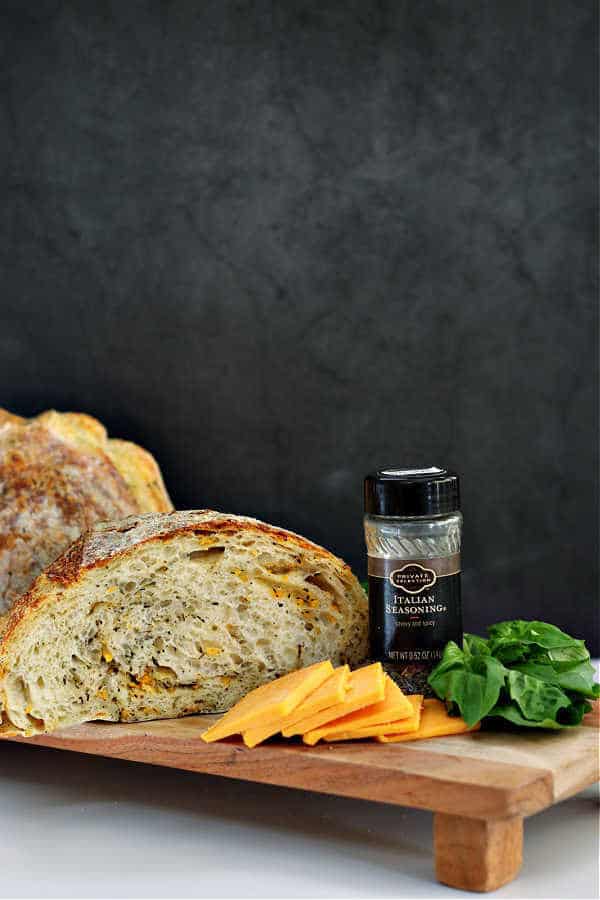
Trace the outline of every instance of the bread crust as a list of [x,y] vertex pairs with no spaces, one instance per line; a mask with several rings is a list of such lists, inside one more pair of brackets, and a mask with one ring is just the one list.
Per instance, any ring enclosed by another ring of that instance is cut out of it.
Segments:
[[[0,728],[30,734],[95,718],[130,721],[223,710],[259,684],[302,665],[330,658],[335,664],[363,662],[367,649],[367,598],[349,566],[322,547],[293,532],[253,519],[207,509],[127,517],[119,522],[97,524],[77,540],[37,578],[31,589],[14,604],[0,639]],[[45,699],[33,697],[39,684]]]
[[141,511],[146,512],[168,512],[172,510],[173,506],[165,486],[159,466],[153,456],[141,447],[132,442],[118,439],[108,439],[106,451],[113,462],[123,476],[136,500]]
[[56,601],[57,594],[51,589],[57,585],[65,589],[80,580],[86,571],[104,566],[143,544],[159,541],[166,541],[185,533],[219,534],[229,530],[253,532],[270,536],[275,542],[310,551],[334,564],[341,579],[355,583],[355,578],[349,565],[324,548],[291,531],[273,526],[256,519],[210,510],[191,510],[128,517],[118,522],[100,523],[77,540],[37,578],[31,589],[17,600],[5,619],[0,641],[0,659],[7,653],[16,632],[46,603]]
[[31,586],[34,578],[83,532],[99,521],[118,518],[140,512],[168,510],[172,507],[157,465],[150,454],[133,444],[117,441],[118,449],[114,454],[103,424],[83,413],[59,413],[51,409],[28,421],[0,409],[0,614]]

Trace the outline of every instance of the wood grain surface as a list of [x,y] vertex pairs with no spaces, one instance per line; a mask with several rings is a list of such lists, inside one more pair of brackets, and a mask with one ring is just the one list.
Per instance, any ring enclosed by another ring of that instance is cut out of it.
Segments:
[[597,721],[591,720],[590,726],[554,733],[513,734],[487,731],[395,745],[382,745],[364,741],[306,747],[297,741],[272,740],[250,751],[236,738],[207,745],[199,737],[217,718],[213,716],[193,716],[182,719],[130,724],[89,723],[63,731],[22,740],[29,744],[137,761],[204,773],[424,809],[443,813],[488,819],[530,815],[582,789],[600,778]]

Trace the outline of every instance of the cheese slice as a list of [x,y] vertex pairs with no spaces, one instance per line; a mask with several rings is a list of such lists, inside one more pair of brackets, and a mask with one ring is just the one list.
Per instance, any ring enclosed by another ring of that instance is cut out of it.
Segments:
[[315,744],[321,739],[328,741],[340,741],[366,738],[381,735],[416,732],[419,728],[423,698],[422,695],[412,695],[406,698],[411,711],[411,715],[398,720],[358,726],[349,725],[344,728],[337,727],[330,731],[328,722],[320,728],[303,734],[303,742],[311,746]]
[[288,716],[270,723],[257,725],[244,731],[242,737],[247,747],[254,747],[280,731],[285,727],[289,727],[300,719],[342,702],[346,695],[350,673],[349,666],[345,665],[333,670],[332,674],[299,704]]
[[328,736],[340,732],[344,732],[388,722],[414,717],[414,707],[410,700],[390,677],[385,675],[385,692],[383,700],[343,716],[322,726],[322,730],[327,732]]
[[264,685],[250,692],[221,717],[217,723],[205,731],[201,736],[205,742],[212,742],[239,733],[252,726],[277,721],[287,715],[334,672],[331,662],[327,660],[290,673]]
[[383,700],[385,693],[385,676],[380,662],[352,671],[349,678],[349,689],[343,702],[301,719],[291,726],[282,729],[282,734],[286,737],[298,734],[303,734],[321,727],[324,723],[334,721],[342,716]]
[[376,740],[383,743],[388,743],[422,739],[469,732],[477,730],[481,727],[479,723],[469,728],[461,717],[453,717],[448,715],[445,705],[442,701],[434,699],[426,699],[424,704],[420,725],[417,731],[409,734],[388,733],[377,736]]

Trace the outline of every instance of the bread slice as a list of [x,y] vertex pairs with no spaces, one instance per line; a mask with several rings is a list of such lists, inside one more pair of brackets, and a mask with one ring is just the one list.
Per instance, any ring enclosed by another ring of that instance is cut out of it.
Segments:
[[14,605],[0,643],[0,705],[3,728],[29,735],[92,719],[132,721],[227,710],[250,690],[285,673],[330,658],[333,664],[362,663],[367,651],[367,597],[348,566],[326,550],[293,533],[248,518],[209,511],[192,511],[131,517],[113,524],[99,524],[79,540],[37,579],[30,591]]
[[172,506],[157,465],[150,454],[133,444],[108,439],[104,425],[86,414],[48,411],[31,420],[26,420],[0,409],[0,614],[7,611],[15,600],[30,587],[35,577],[83,532],[97,522],[139,513],[171,510]]

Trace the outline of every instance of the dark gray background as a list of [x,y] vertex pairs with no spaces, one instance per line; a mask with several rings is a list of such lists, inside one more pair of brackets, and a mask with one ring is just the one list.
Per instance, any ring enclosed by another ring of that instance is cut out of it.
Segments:
[[137,440],[156,453],[178,507],[211,506],[279,522],[329,546],[363,572],[362,475],[379,464],[453,464],[463,476],[465,527],[463,592],[468,630],[505,617],[546,618],[593,642],[597,602],[596,97],[596,2],[569,2],[237,2],[16,2],[1,6],[0,132],[1,200],[0,404],[27,415],[50,406],[96,413],[114,434]]

